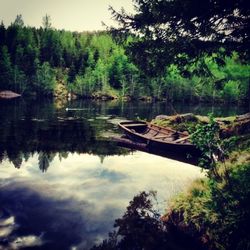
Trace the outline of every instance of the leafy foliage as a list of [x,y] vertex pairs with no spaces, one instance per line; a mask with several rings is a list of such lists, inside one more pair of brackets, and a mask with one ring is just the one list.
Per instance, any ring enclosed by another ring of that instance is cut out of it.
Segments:
[[3,46],[1,50],[0,57],[0,88],[4,89],[5,88],[7,89],[11,84],[12,80],[13,72],[12,73],[13,70],[10,59],[10,56],[8,52],[8,48],[5,46]]
[[195,132],[191,135],[191,139],[194,144],[201,150],[202,154],[201,160],[200,163],[202,167],[209,167],[209,168],[215,176],[215,177],[219,175],[218,174],[216,168],[216,164],[218,160],[225,162],[226,152],[224,148],[222,148],[222,141],[219,136],[219,125],[215,122],[214,118],[210,115],[210,122],[206,125],[197,124]]
[[[197,125],[197,130],[193,133],[192,138],[193,142],[203,151],[202,166],[208,168],[208,178],[204,180],[200,180],[193,184],[189,191],[185,194],[181,195],[174,201],[171,214],[167,216],[177,224],[184,222],[186,231],[191,234],[195,231],[198,238],[204,242],[208,249],[249,249],[250,235],[247,226],[250,221],[250,215],[249,210],[250,198],[249,173],[250,169],[249,158],[249,150],[246,146],[249,141],[249,136],[245,136],[244,141],[234,137],[223,142],[219,137],[219,127],[211,116],[210,121],[208,125]],[[242,150],[228,155],[229,151]]]
[[56,84],[56,80],[55,71],[51,68],[49,63],[47,61],[40,66],[38,68],[36,74],[36,78],[35,82],[36,88],[38,92],[44,95],[52,95]]
[[[60,30],[55,30],[52,26],[51,19],[47,14],[43,19],[43,28],[37,29],[25,26],[21,16],[17,17],[13,24],[6,28],[2,22],[0,26],[0,74],[0,90],[8,89],[22,94],[57,95],[56,85],[63,82],[66,90],[79,96],[90,97],[99,95],[137,98],[143,96],[149,96],[156,99],[165,99],[170,102],[175,101],[186,101],[190,102],[207,101],[249,102],[250,84],[249,80],[250,74],[249,64],[244,53],[228,50],[224,44],[212,53],[202,52],[195,58],[179,51],[175,53],[176,60],[171,60],[162,49],[160,56],[156,50],[151,51],[152,44],[148,42],[147,47],[135,47],[135,51],[138,55],[137,60],[126,48],[140,40],[133,35],[126,38],[122,44],[117,44],[108,32],[87,32],[79,33]],[[41,81],[44,67],[52,68],[52,72],[62,72],[55,82],[46,76]],[[144,58],[144,51],[151,54]],[[151,61],[148,66],[147,60]],[[154,62],[159,59],[158,64]]]
[[115,11],[111,6],[110,8],[113,18],[119,23],[119,28],[110,28],[114,33],[127,34],[133,34],[137,38],[132,43],[130,48],[135,58],[148,72],[152,66],[155,70],[164,68],[160,65],[170,64],[179,53],[185,53],[196,57],[201,51],[214,49],[221,45],[231,47],[233,46],[243,50],[249,49],[249,18],[250,14],[247,0],[235,1],[230,2],[221,0],[217,1],[213,0],[205,0],[201,2],[197,0],[177,0],[169,1],[133,0],[135,13],[129,14],[123,9],[120,11]]
[[[9,89],[23,94],[53,95],[56,88],[55,73],[61,71],[61,79],[56,79],[62,82],[64,79],[68,79],[67,87],[69,91],[81,96],[90,96],[97,92],[107,93],[117,91],[118,94],[127,95],[134,92],[138,77],[139,73],[135,65],[131,63],[125,53],[124,49],[113,41],[110,35],[105,32],[81,33],[74,33],[62,30],[55,30],[52,26],[50,16],[46,15],[43,19],[43,28],[37,29],[24,26],[24,22],[20,14],[14,22],[6,29],[2,23],[0,27],[0,52],[1,61],[0,65],[1,79],[1,83],[0,90]],[[133,84],[128,85],[133,78]]]

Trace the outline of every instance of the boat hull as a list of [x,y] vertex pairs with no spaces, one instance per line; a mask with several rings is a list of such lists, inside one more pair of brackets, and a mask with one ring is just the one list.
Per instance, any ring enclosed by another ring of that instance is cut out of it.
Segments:
[[[120,122],[119,126],[123,131],[127,137],[131,140],[135,142],[142,143],[146,144],[148,148],[155,151],[156,150],[171,152],[193,156],[197,156],[201,153],[199,149],[196,148],[196,146],[186,140],[188,142],[177,143],[174,141],[178,141],[173,138],[173,134],[177,132],[171,129],[164,128],[146,123],[146,122],[129,121],[127,122]],[[181,137],[179,141],[184,140],[187,134],[179,133]],[[166,140],[162,139],[166,136]]]

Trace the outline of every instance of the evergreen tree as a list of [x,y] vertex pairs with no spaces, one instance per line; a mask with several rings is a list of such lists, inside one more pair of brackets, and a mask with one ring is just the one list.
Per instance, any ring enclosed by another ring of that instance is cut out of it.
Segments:
[[50,29],[52,27],[51,18],[47,13],[42,19],[43,28],[46,30]]
[[132,34],[136,37],[131,44],[130,48],[135,59],[142,69],[152,73],[151,68],[153,67],[155,71],[164,70],[164,65],[172,63],[179,53],[187,53],[193,57],[197,56],[200,52],[208,51],[212,49],[217,50],[219,46],[226,46],[249,52],[250,44],[250,22],[249,20],[250,12],[248,0],[235,1],[213,0],[174,0],[170,1],[150,0],[133,0],[135,12],[132,14],[127,14],[123,8],[119,13],[110,7],[113,18],[117,20],[119,28],[111,28],[112,33],[125,34]]
[[4,45],[6,41],[5,42],[6,36],[6,30],[3,22],[1,22],[0,27],[0,47]]
[[53,95],[54,90],[55,88],[56,80],[55,71],[51,68],[49,63],[47,62],[46,62],[39,66],[36,74],[35,89],[39,94],[50,96]]
[[10,58],[10,55],[9,55],[7,46],[2,46],[4,47],[0,47],[0,85],[0,89],[3,90],[15,90],[15,86],[13,86],[13,70]]
[[23,18],[21,14],[17,15],[15,20],[13,24],[15,26],[22,28],[24,27],[24,23]]
[[[249,101],[250,95],[250,73],[249,62],[245,53],[228,50],[226,42],[224,47],[217,47],[213,53],[204,51],[195,57],[189,53],[179,53],[185,50],[178,50],[179,42],[174,40],[177,48],[168,47],[175,59],[171,58],[171,54],[166,54],[165,45],[158,35],[157,25],[151,21],[156,20],[168,22],[171,13],[167,13],[165,17],[159,15],[162,11],[151,13],[159,5],[165,4],[169,6],[170,2],[162,1],[135,1],[142,13],[134,16],[140,18],[148,16],[143,12],[149,10],[148,15],[155,19],[141,20],[143,26],[147,20],[151,28],[148,34],[142,32],[148,30],[146,26],[145,30],[135,27],[129,30],[138,29],[139,39],[134,33],[118,45],[108,32],[85,32],[79,33],[53,29],[50,16],[46,15],[43,19],[43,26],[38,29],[25,26],[21,15],[17,16],[14,22],[7,28],[1,22],[0,29],[0,89],[12,89],[18,93],[44,95],[53,95],[56,85],[68,81],[65,85],[69,91],[82,96],[94,96],[105,94],[124,96],[128,95],[132,97],[146,95],[159,98],[165,98],[170,101],[178,100],[195,101],[229,101],[236,102]],[[174,6],[179,0],[175,0],[171,2]],[[122,20],[126,20],[126,16],[121,16]],[[135,25],[137,20],[131,20]],[[155,39],[150,39],[150,33]]]

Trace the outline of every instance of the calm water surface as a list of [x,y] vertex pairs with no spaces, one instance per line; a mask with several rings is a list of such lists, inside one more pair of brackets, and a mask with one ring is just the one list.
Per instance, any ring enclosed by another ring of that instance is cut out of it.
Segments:
[[118,147],[106,139],[111,136],[118,133],[117,124],[120,120],[139,118],[149,120],[160,114],[168,114],[190,112],[201,114],[206,114],[213,111],[217,115],[232,115],[246,112],[245,108],[234,107],[225,108],[220,107],[175,105],[171,106],[161,103],[155,104],[143,103],[93,102],[88,101],[68,103],[51,102],[47,100],[38,102],[27,102],[20,99],[11,101],[0,101],[0,249],[19,249],[27,247],[34,249],[88,249],[105,238],[111,230],[115,219],[122,215],[130,200],[141,191],[157,190],[158,196],[158,207],[162,212],[167,206],[169,199],[181,191],[194,179],[203,175],[198,167],[177,161],[137,151],[131,151]]

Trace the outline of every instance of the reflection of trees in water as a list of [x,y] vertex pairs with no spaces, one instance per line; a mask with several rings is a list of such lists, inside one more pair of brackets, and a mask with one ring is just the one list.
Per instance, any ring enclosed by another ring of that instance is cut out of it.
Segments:
[[4,160],[5,156],[4,152],[0,152],[0,163]]
[[[39,168],[42,172],[46,172],[49,167],[50,163],[53,161],[56,156],[58,156],[60,161],[63,159],[66,159],[68,156],[68,152],[51,152],[41,151],[36,153],[38,153],[38,162]],[[23,161],[27,162],[29,159],[29,158],[34,156],[34,152],[23,152],[21,151],[15,152],[15,154],[8,152],[4,151],[6,152],[0,152],[0,164],[3,160],[7,159],[13,164],[15,168],[21,168]]]
[[6,152],[3,152],[1,153],[2,157],[0,162],[6,158],[8,158],[8,160],[12,163],[13,163],[14,167],[19,169],[21,167],[23,160],[23,153],[20,151],[10,151]]
[[7,158],[16,168],[20,168],[24,160],[26,161],[35,154],[38,153],[39,168],[44,172],[48,169],[55,156],[58,154],[59,160],[67,158],[69,153],[88,153],[100,156],[102,161],[106,155],[123,154],[128,151],[117,147],[111,142],[96,140],[96,134],[99,134],[102,128],[90,126],[89,122],[83,119],[75,118],[70,118],[51,120],[21,120],[9,122],[9,126],[1,127],[0,130],[0,162]]
[[19,168],[18,169],[21,167],[22,163],[23,159],[22,161],[23,158],[21,153],[19,153],[16,158],[10,159],[10,161],[14,164],[15,168]]
[[43,152],[39,152],[38,156],[39,168],[42,172],[46,172],[49,167],[50,163],[53,161],[56,156],[58,156],[60,161],[67,158],[69,153],[67,152],[57,152],[59,153],[51,152],[47,152],[41,151]]
[[98,246],[94,246],[91,250],[141,250],[143,249],[148,250],[176,250],[201,249],[201,246],[199,245],[190,237],[185,236],[179,232],[176,231],[171,224],[165,222],[161,219],[161,215],[155,207],[156,196],[155,192],[143,192],[135,196],[128,206],[126,211],[122,217],[116,220],[114,226],[117,229],[109,234],[109,238],[105,240]]
[[42,172],[46,172],[49,167],[50,164],[53,160],[56,155],[57,154],[52,153],[40,152],[38,156],[39,166],[39,168]]
[[98,246],[93,247],[92,250],[109,250],[122,249],[126,250],[133,249],[137,250],[146,249],[167,249],[167,234],[165,229],[164,224],[160,219],[160,215],[158,211],[154,208],[153,203],[155,196],[153,192],[149,193],[143,192],[136,196],[135,196],[128,206],[126,211],[122,217],[116,220],[114,226],[114,227],[118,229],[109,234],[109,239],[103,241],[103,243]]

